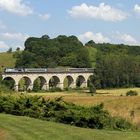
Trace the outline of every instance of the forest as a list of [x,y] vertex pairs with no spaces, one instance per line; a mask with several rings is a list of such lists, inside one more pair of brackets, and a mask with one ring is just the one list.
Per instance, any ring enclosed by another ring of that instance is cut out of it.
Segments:
[[[65,67],[84,68],[88,68],[93,67],[90,59],[95,59],[95,67],[94,65],[95,70],[94,77],[92,81],[96,88],[108,88],[131,87],[140,87],[140,46],[132,46],[121,44],[111,44],[107,43],[97,44],[92,40],[84,44],[78,40],[77,36],[71,36],[59,35],[58,37],[51,39],[48,35],[44,35],[40,38],[32,37],[28,38],[25,42],[25,48],[23,52],[18,51],[15,53],[16,61],[16,67],[37,68],[46,68]],[[94,56],[89,54],[93,52],[91,49],[89,53],[89,48],[93,48],[97,50],[95,55],[94,53],[95,58],[91,58]]]

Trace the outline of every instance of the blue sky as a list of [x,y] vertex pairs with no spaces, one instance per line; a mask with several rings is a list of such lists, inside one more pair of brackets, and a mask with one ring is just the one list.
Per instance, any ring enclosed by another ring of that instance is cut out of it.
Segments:
[[68,35],[75,35],[84,43],[90,40],[93,40],[98,43],[108,42],[111,43],[121,43],[133,45],[140,45],[140,0],[68,0],[70,1],[62,0],[0,0],[0,52],[7,51],[10,46],[14,49],[18,47],[24,48],[24,42],[28,37],[33,36],[39,37],[47,33],[51,38],[53,38],[61,34]]

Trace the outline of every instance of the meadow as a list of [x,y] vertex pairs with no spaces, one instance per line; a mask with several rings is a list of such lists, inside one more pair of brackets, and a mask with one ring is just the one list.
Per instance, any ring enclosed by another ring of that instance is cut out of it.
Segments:
[[[91,94],[86,91],[86,90],[82,92],[83,91],[69,91],[65,92],[39,93],[29,93],[32,95],[36,95],[43,96],[46,98],[51,98],[62,97],[65,101],[74,103],[75,104],[86,106],[90,106],[95,105],[102,103],[104,104],[104,108],[110,112],[112,116],[119,116],[124,118],[130,121],[139,127],[140,127],[140,88],[124,88],[120,89],[113,89],[97,90],[97,94],[95,96],[91,96]],[[126,96],[126,92],[132,90],[139,92],[138,96]],[[134,115],[132,119],[131,112],[134,111]]]
[[140,132],[138,131],[133,131],[135,132],[129,131],[120,131],[102,130],[88,129],[75,127],[67,125],[57,123],[49,122],[31,118],[25,117],[14,116],[10,115],[0,114],[0,140],[67,140],[111,140],[112,138],[115,140],[139,140],[140,136]]
[[[0,140],[45,140],[43,139],[52,140],[65,140],[65,139],[69,140],[73,139],[74,140],[108,140],[113,138],[115,140],[139,140],[140,134],[140,130],[134,131],[128,131],[130,130],[125,131],[106,130],[107,129],[100,130],[94,129],[82,128],[51,122],[44,121],[27,117],[23,117],[15,116],[4,114],[0,114]],[[58,97],[62,97],[64,101],[70,102],[73,103],[84,106],[89,106],[104,103],[104,107],[113,115],[111,116],[120,116],[127,119],[128,120],[140,127],[140,92],[140,88],[129,88],[125,89],[115,89],[97,90],[97,94],[93,96],[86,90],[82,91],[68,91],[58,92],[36,93],[25,93],[33,96],[36,95],[45,97],[46,99],[50,98],[52,99]],[[139,94],[138,96],[130,96],[132,97],[125,96],[126,92],[130,90],[134,90],[138,92]],[[130,113],[133,109],[135,113],[135,114],[134,118],[131,118]],[[14,96],[18,96],[16,95],[20,93],[16,93]]]
[[10,67],[14,67],[15,66],[15,62],[16,60],[13,56],[14,53],[0,53],[0,71],[1,73],[4,69],[5,68]]

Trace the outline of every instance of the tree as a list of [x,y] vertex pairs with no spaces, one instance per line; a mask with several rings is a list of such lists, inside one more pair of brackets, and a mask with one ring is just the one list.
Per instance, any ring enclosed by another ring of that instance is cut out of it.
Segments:
[[91,94],[92,97],[96,92],[96,89],[93,83],[91,81],[89,84],[89,90]]
[[[97,88],[111,88],[126,87],[139,86],[140,76],[139,78],[140,73],[140,47],[135,47],[139,49],[139,53],[134,51],[132,52],[134,53],[130,53],[130,51],[133,46],[118,45],[106,44],[101,45],[100,43],[97,48],[98,50],[96,62],[96,66],[95,75],[96,73],[95,81],[94,83]],[[136,49],[137,50],[138,52],[138,49]]]
[[12,48],[11,47],[6,51],[9,53],[13,52],[12,51]]
[[51,38],[47,35],[43,35],[42,38],[45,39],[49,39]]
[[37,92],[41,90],[40,83],[40,79],[36,79],[34,82],[33,91]]
[[84,45],[87,47],[95,47],[96,43],[92,40],[91,40]]
[[89,56],[88,52],[81,42],[79,41],[77,37],[73,36],[70,36],[68,37],[64,35],[60,35],[57,37],[53,39],[49,39],[48,35],[45,35],[40,38],[31,37],[26,40],[25,43],[25,48],[23,52],[19,55],[17,56],[16,67],[57,67],[61,66],[76,67],[88,67],[92,66],[90,64]]

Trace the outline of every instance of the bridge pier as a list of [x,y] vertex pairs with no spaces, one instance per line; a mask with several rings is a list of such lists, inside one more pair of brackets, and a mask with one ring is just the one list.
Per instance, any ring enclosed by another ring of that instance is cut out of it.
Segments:
[[82,88],[86,88],[87,86],[87,81],[86,81],[82,83],[80,87]]
[[76,82],[74,80],[69,87],[70,88],[74,88],[72,89],[76,88]]
[[27,88],[27,90],[31,90],[32,92],[33,88],[33,83],[31,83]]
[[48,90],[48,84],[46,83],[42,86],[42,90]]
[[60,83],[56,86],[62,90],[64,89],[64,84],[62,83]]
[[17,93],[19,90],[18,85],[16,83],[14,86],[14,89]]

